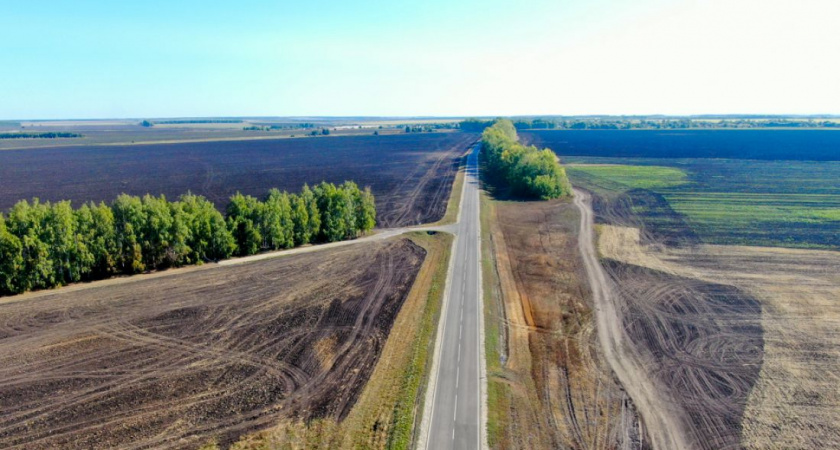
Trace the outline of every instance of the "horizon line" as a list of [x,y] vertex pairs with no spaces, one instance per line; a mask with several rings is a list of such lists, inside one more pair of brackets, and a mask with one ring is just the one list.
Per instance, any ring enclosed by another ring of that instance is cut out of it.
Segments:
[[840,119],[840,114],[790,114],[730,113],[721,114],[709,113],[700,114],[525,114],[507,115],[499,114],[477,115],[308,115],[249,115],[227,116],[223,115],[193,116],[147,116],[125,117],[74,117],[43,119],[27,118],[0,119],[0,123],[5,122],[51,122],[74,121],[96,121],[119,120],[131,121],[154,120],[225,119],[287,119],[301,120],[312,119],[316,120],[333,119],[352,120],[413,119],[422,120],[434,119],[453,120],[476,119],[516,118],[594,119],[604,118],[625,119],[774,119],[787,118],[810,119]]

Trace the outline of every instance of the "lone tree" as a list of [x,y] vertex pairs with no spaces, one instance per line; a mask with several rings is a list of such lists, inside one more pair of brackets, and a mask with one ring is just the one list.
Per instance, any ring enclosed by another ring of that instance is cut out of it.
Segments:
[[143,120],[140,124],[141,126],[146,127],[152,127],[153,125],[153,123],[147,120]]

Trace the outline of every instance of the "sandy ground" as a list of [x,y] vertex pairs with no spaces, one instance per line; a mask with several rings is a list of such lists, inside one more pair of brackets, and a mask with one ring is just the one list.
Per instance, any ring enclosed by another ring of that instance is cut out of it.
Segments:
[[543,202],[487,201],[492,252],[498,288],[491,289],[499,299],[503,316],[488,317],[488,322],[500,329],[501,368],[488,375],[495,384],[506,387],[497,406],[499,436],[495,436],[497,448],[547,448],[602,449],[643,448],[646,440],[641,436],[638,415],[626,393],[621,387],[601,351],[595,324],[595,311],[583,261],[578,249],[579,212],[569,199]]

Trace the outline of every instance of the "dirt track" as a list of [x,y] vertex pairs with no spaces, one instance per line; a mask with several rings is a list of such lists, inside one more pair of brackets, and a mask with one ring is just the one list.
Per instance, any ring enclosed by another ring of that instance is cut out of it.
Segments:
[[[599,198],[595,205],[599,220],[606,223],[600,225],[599,248],[600,264],[610,289],[615,316],[609,325],[621,330],[625,353],[633,357],[661,403],[654,410],[675,423],[670,429],[678,430],[683,441],[679,448],[725,449],[743,447],[743,424],[749,399],[759,379],[765,351],[762,304],[753,291],[722,276],[710,277],[686,268],[703,257],[702,246],[679,226],[682,217],[664,207],[657,217],[668,218],[652,225],[641,222],[632,209],[647,197],[634,197],[632,202],[620,196],[612,199]],[[659,425],[646,416],[643,406],[638,405],[650,429]],[[670,255],[673,261],[665,262],[656,254]],[[714,258],[707,258],[706,263],[714,267]],[[670,445],[658,448],[675,448]]]
[[489,370],[488,379],[505,387],[502,406],[497,408],[500,433],[496,440],[497,448],[555,448],[603,450],[643,448],[637,413],[603,357],[596,331],[594,309],[583,262],[578,249],[579,212],[569,199],[544,202],[487,202],[491,235],[491,252],[495,258],[498,286],[495,297],[499,298],[502,314],[491,311],[487,321],[500,329],[500,367]]
[[[672,339],[672,348],[659,348],[660,354],[674,354],[656,375],[678,374],[667,381],[680,387],[682,405],[695,419],[690,424],[706,448],[834,448],[840,440],[840,414],[836,382],[840,367],[837,326],[840,309],[837,300],[840,296],[840,252],[710,245],[675,248],[640,244],[639,229],[604,225],[601,229],[598,247],[602,257],[612,261],[610,265],[624,268],[613,272],[625,278],[623,295],[639,292],[657,292],[682,302],[670,301],[670,306],[684,306],[679,314],[665,315],[661,325],[684,325],[680,339]],[[637,295],[635,302],[648,306],[634,315],[634,325],[651,322],[650,318],[662,315],[661,302],[640,302]]]
[[281,417],[306,419],[324,417],[341,418],[350,410],[373,369],[392,324],[425,256],[422,249],[404,238],[347,247],[316,253],[185,273],[181,276],[149,279],[44,296],[0,306],[0,448],[102,448],[195,447],[209,436],[218,436],[221,443],[230,442],[239,435],[274,424]]
[[645,367],[646,363],[638,352],[629,344],[625,329],[625,319],[626,307],[615,293],[615,287],[604,271],[599,261],[594,247],[593,216],[589,194],[576,189],[574,202],[581,212],[581,223],[579,241],[579,246],[589,279],[596,311],[596,326],[603,351],[605,356],[641,414],[647,434],[655,449],[687,449],[693,447],[684,427],[685,419],[681,411],[674,407],[675,401],[668,396],[669,389],[664,389],[649,374]]

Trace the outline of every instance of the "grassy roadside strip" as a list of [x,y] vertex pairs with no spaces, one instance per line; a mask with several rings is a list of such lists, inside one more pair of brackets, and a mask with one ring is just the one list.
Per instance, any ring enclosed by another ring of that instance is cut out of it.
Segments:
[[490,448],[498,448],[504,438],[504,425],[509,422],[508,416],[510,411],[510,389],[508,384],[504,382],[504,372],[501,364],[502,352],[505,346],[505,337],[503,333],[504,311],[501,302],[501,293],[500,282],[497,272],[491,235],[491,219],[494,213],[494,206],[492,201],[483,191],[480,197],[481,203],[480,207],[482,258],[481,264],[482,270],[483,297],[485,316],[485,347],[487,382],[487,440]]
[[454,236],[446,233],[429,234],[425,232],[411,232],[403,235],[426,250],[426,257],[410,291],[394,323],[382,353],[371,376],[350,413],[340,424],[330,420],[318,420],[307,423],[292,421],[282,423],[272,429],[246,437],[230,448],[238,450],[277,449],[322,449],[345,448],[368,449],[406,449],[412,446],[421,411],[441,306],[452,244]]
[[[459,167],[454,180],[447,206],[445,214],[441,220],[424,226],[439,226],[452,225],[457,221],[465,176],[467,155],[464,155],[459,162]],[[473,149],[471,145],[470,150]]]
[[[413,241],[427,250],[427,259],[418,276],[409,298],[422,306],[418,312],[405,313],[408,320],[413,320],[413,338],[410,347],[395,349],[395,354],[409,360],[391,374],[391,378],[401,378],[397,400],[393,407],[393,430],[390,434],[386,447],[392,449],[406,449],[412,446],[417,437],[416,432],[422,417],[426,381],[430,371],[437,327],[439,320],[449,264],[450,254],[454,235],[439,233],[432,235],[420,232],[408,234]],[[381,397],[374,396],[372,400],[378,404],[382,403]]]

